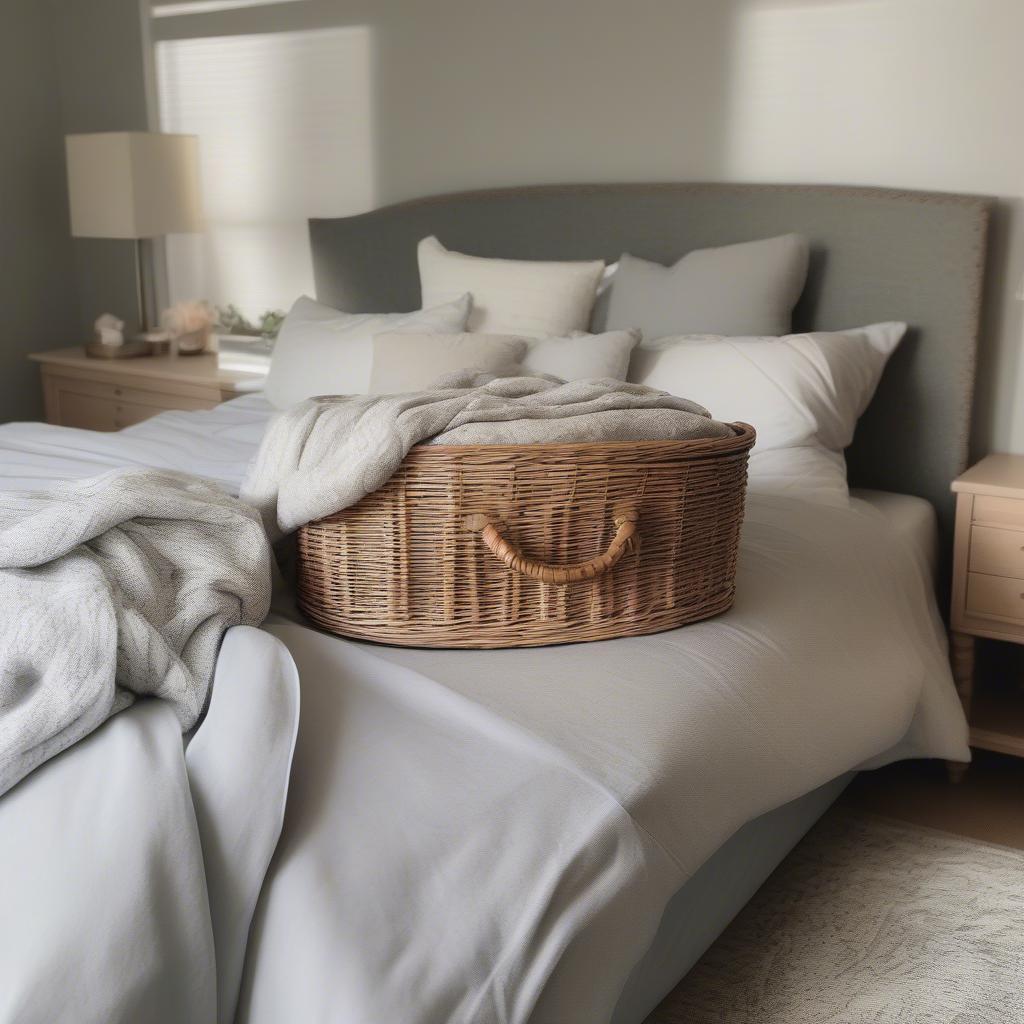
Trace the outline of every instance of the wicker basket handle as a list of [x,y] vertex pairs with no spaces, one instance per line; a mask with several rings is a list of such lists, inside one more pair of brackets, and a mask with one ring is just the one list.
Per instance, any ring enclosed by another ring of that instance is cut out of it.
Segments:
[[466,517],[463,523],[468,530],[481,533],[483,542],[493,555],[511,569],[531,578],[550,584],[562,585],[595,578],[613,567],[627,550],[631,541],[637,534],[637,513],[631,511],[616,514],[614,521],[618,529],[607,550],[589,561],[567,566],[555,566],[528,559],[513,545],[504,538],[488,516],[481,514],[473,514]]

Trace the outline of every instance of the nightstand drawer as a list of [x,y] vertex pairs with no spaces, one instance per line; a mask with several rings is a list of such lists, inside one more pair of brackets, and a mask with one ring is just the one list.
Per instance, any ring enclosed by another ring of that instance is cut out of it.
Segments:
[[996,525],[1003,525],[1024,530],[1024,500],[1010,498],[996,497],[989,495],[976,495],[974,499],[972,517],[972,521]]
[[[1024,757],[1024,696],[1013,687],[999,687],[1000,699],[991,704],[988,684],[975,691],[975,637],[1024,645],[1024,455],[992,454],[983,459],[953,481],[952,489],[956,495],[956,516],[950,618],[950,658],[953,677],[970,726],[970,746]],[[954,779],[963,773],[960,765],[950,775]]]
[[1024,623],[1024,580],[1008,578],[972,572],[968,574],[966,600],[967,613],[977,616]]
[[59,394],[59,417],[57,421],[60,425],[82,429],[101,431],[113,431],[119,429],[115,419],[113,402],[105,398],[65,391]]
[[189,393],[163,392],[116,382],[73,378],[47,372],[44,378],[48,420],[65,426],[104,431],[119,430],[143,421],[162,412],[172,410],[203,410],[212,408],[219,404],[219,396],[211,391],[195,387],[188,387]]
[[113,405],[115,429],[119,430],[144,421],[156,415],[170,410],[164,407],[160,407],[118,402]]
[[168,410],[164,407],[124,402],[62,390],[59,396],[60,425],[99,431],[116,431],[143,421]]
[[135,386],[127,386],[122,383],[79,379],[50,374],[49,380],[60,395],[71,393],[120,402],[151,406],[161,409],[208,409],[219,403],[219,394],[211,390],[192,388],[190,394],[162,391]]
[[1013,577],[1024,581],[1024,531],[994,528],[974,525],[971,530],[969,560],[969,568],[971,572],[1004,577]]
[[234,396],[241,389],[248,390],[262,383],[262,378],[254,374],[221,370],[213,353],[187,357],[167,355],[119,359],[90,359],[82,348],[75,347],[34,354],[29,357],[40,364],[45,416],[49,423],[96,430],[114,431],[140,422],[167,410],[207,410]]

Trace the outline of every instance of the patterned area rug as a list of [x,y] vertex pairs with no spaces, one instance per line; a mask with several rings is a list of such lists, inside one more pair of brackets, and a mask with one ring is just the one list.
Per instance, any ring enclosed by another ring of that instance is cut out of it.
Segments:
[[648,1019],[647,1024],[978,1024],[1017,1024],[1024,1021],[1024,852],[881,819],[832,812],[798,846],[687,977]]

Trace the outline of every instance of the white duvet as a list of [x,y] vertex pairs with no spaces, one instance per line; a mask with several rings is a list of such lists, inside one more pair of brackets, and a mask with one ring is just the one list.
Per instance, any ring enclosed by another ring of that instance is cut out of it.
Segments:
[[[908,755],[967,759],[966,728],[945,662],[943,637],[928,583],[906,544],[874,513],[752,492],[743,536],[736,605],[724,616],[661,635],[555,648],[486,652],[411,651],[349,643],[279,619],[266,628],[287,646],[298,669],[303,704],[283,832],[259,900],[246,954],[238,1014],[239,1021],[443,1022],[599,1022],[608,1020],[627,974],[646,949],[668,897],[739,825],[849,770]],[[92,463],[123,456],[181,469],[191,443],[173,428],[186,414],[170,414],[116,435],[32,433],[40,428],[0,428],[0,473],[18,481],[72,465],[83,448],[99,450]],[[211,430],[235,431],[230,443],[254,451],[258,400],[246,399],[205,415],[190,458],[232,487],[244,474],[244,464],[218,465]],[[96,879],[95,891],[77,896],[65,929],[126,895],[87,849],[74,877]],[[179,878],[156,856],[135,883],[135,898],[173,883],[181,900],[207,905],[202,878]],[[174,977],[196,959],[186,927],[160,937],[162,972]],[[40,771],[12,791],[22,809],[64,799]],[[115,989],[121,966],[114,955],[92,958],[93,985]],[[38,946],[38,971],[58,976],[69,949]],[[209,1019],[209,992],[201,978],[191,981],[199,1011],[190,1020]],[[146,819],[136,826],[140,836],[161,826]],[[132,826],[121,817],[109,823],[128,835]],[[0,835],[11,811],[0,800]],[[224,861],[213,894],[227,887]],[[10,864],[0,863],[0,879],[10,880]],[[103,849],[103,821],[93,846]]]

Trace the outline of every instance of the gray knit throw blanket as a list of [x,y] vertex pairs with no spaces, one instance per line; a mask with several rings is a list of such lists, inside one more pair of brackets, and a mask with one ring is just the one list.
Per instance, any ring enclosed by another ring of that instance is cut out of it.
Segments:
[[204,709],[223,632],[234,624],[259,625],[270,604],[271,552],[257,512],[212,485],[181,473],[133,469],[115,471],[38,492],[0,495],[0,794],[7,790],[37,766],[80,739],[141,694],[161,698],[173,705],[184,732],[194,726]]
[[441,378],[430,391],[402,395],[325,397],[310,399],[278,414],[270,423],[240,496],[261,510],[269,534],[276,539],[313,520],[338,512],[384,484],[395,472],[410,449],[418,443],[512,445],[644,440],[679,440],[731,436],[731,428],[712,419],[704,407],[653,389],[616,380],[590,380],[565,383],[549,377],[496,377],[467,370]]

